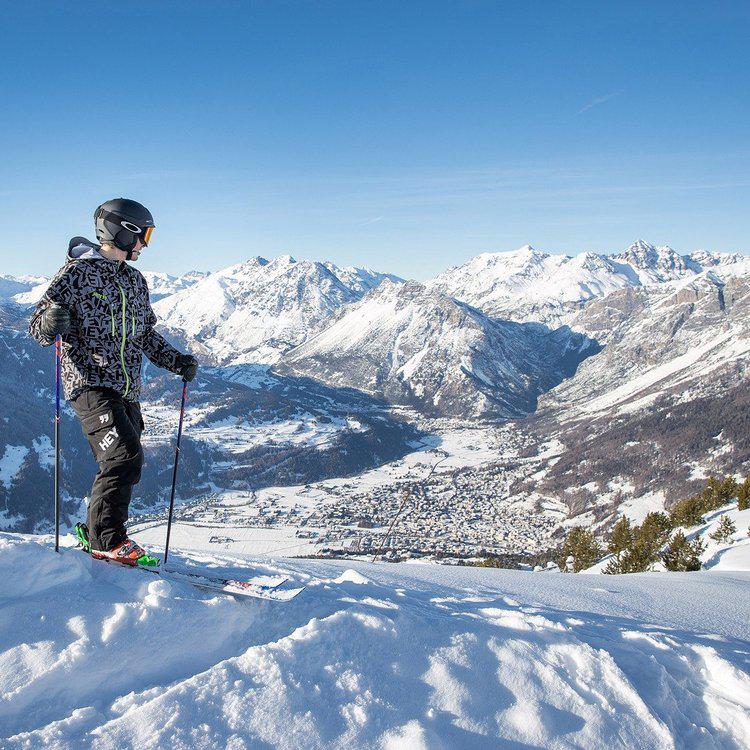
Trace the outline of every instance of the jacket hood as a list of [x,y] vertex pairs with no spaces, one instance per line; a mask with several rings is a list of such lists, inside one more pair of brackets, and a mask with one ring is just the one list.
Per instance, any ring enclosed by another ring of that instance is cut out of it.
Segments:
[[106,260],[99,251],[101,246],[83,237],[78,236],[71,239],[69,245],[67,256],[67,260],[82,259],[99,259]]

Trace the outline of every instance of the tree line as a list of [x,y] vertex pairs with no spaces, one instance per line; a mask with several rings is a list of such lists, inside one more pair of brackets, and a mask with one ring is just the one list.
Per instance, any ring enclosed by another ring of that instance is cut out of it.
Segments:
[[[612,557],[603,571],[606,575],[649,571],[660,560],[669,571],[693,571],[701,569],[700,557],[706,546],[698,536],[689,541],[681,528],[705,524],[704,515],[721,507],[736,499],[738,511],[750,508],[750,475],[740,484],[732,476],[721,479],[710,477],[700,492],[675,503],[668,512],[649,512],[640,525],[634,525],[624,516],[617,521],[603,544],[597,538],[594,532],[581,526],[571,528],[562,546],[559,564],[561,571],[578,572],[591,567],[608,552]],[[710,537],[720,542],[728,542],[737,531],[729,516],[722,516],[717,528]]]

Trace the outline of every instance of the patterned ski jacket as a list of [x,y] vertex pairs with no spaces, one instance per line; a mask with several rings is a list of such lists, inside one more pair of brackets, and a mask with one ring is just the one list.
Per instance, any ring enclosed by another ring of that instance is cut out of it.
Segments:
[[109,260],[98,252],[99,246],[79,237],[71,240],[66,263],[54,277],[31,317],[29,327],[29,334],[44,347],[55,342],[42,334],[40,325],[43,312],[54,302],[65,307],[71,312],[71,331],[62,337],[61,374],[65,397],[69,400],[94,387],[106,387],[116,390],[129,400],[137,401],[140,396],[142,352],[157,366],[176,372],[180,352],[168,343],[154,328],[157,319],[150,305],[147,282],[140,272],[126,262]]

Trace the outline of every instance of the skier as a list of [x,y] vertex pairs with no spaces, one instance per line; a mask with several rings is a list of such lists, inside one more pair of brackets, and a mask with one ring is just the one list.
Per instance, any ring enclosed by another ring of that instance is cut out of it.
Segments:
[[154,565],[159,562],[128,537],[125,525],[133,487],[139,482],[144,458],[140,438],[144,426],[139,403],[143,352],[156,365],[180,375],[187,382],[195,377],[199,363],[192,355],[180,353],[155,330],[156,317],[151,308],[147,283],[143,275],[125,261],[136,261],[149,242],[155,226],[151,213],[137,201],[120,198],[102,203],[94,213],[97,244],[79,236],[70,240],[66,264],[58,271],[31,317],[28,333],[42,346],[49,346],[61,335],[63,393],[76,412],[99,467],[90,494],[87,523],[91,555],[131,565]]

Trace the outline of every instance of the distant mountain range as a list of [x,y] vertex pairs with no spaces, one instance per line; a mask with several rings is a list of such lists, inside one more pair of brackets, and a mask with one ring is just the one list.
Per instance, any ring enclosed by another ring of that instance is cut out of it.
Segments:
[[[16,277],[8,275],[0,275],[0,301],[12,302],[22,305],[34,304],[41,298],[49,283],[51,277],[26,275]],[[166,273],[143,271],[149,286],[152,303],[186,288],[208,275],[209,272],[193,271],[181,276],[174,276]]]
[[[485,253],[426,282],[405,281],[392,274],[282,256],[270,261],[259,256],[214,273],[196,272],[179,276],[146,272],[163,333],[199,356],[204,366],[194,392],[186,464],[202,478],[194,491],[301,481],[359,471],[405,452],[416,431],[389,414],[387,404],[409,407],[426,418],[516,420],[525,449],[520,461],[532,474],[517,470],[511,483],[517,502],[541,508],[567,506],[573,519],[605,523],[626,507],[656,507],[685,493],[708,474],[750,471],[750,257],[699,251],[684,255],[639,240],[620,254],[553,255],[526,247],[507,253]],[[31,303],[39,299],[49,280],[38,276],[1,276],[0,281],[0,355],[4,416],[0,424],[0,527],[29,530],[45,523],[47,510],[35,508],[33,497],[49,482],[51,350],[42,350],[24,334]],[[173,380],[145,366],[144,410],[151,422],[149,455],[156,473],[143,480],[154,501],[163,488],[172,426],[162,416],[173,411]],[[67,442],[69,509],[85,491],[91,467],[78,428],[67,412],[63,424]]]
[[488,315],[521,322],[536,321],[555,326],[569,321],[590,301],[624,288],[648,286],[693,277],[710,268],[733,264],[747,257],[741,254],[727,254],[699,251],[682,256],[668,246],[656,247],[639,239],[623,253],[609,255],[587,252],[572,256],[541,252],[527,245],[513,252],[481,254],[462,265],[451,268],[427,282],[428,286],[481,309]]
[[174,337],[216,364],[269,363],[276,362],[283,353],[306,340],[312,333],[320,329],[341,306],[355,302],[385,279],[399,279],[393,276],[359,268],[339,268],[333,264],[309,261],[298,261],[286,254],[271,261],[257,257],[206,276],[184,289],[156,303],[154,308],[162,326]]

